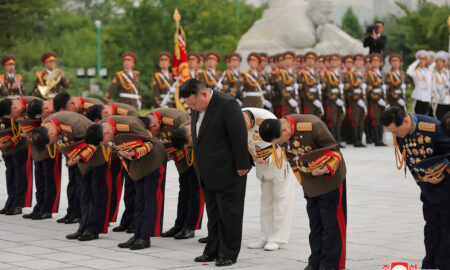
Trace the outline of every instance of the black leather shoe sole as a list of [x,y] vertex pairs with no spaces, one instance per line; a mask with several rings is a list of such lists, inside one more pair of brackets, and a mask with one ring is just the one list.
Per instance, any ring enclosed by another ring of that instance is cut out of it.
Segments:
[[69,218],[67,218],[64,223],[67,224],[72,224],[79,223],[80,219],[79,218],[71,217]]
[[90,233],[86,234],[86,233],[84,234],[79,237],[78,238],[79,241],[88,241],[95,240],[99,238],[98,234],[92,234]]
[[67,239],[74,240],[79,238],[82,234],[83,233],[77,232],[67,235],[66,236]]
[[113,232],[124,232],[127,228],[127,227],[120,225],[112,229]]
[[217,267],[221,267],[228,266],[232,265],[236,263],[236,260],[226,259],[220,259],[216,261],[215,266]]
[[36,214],[36,215],[32,217],[32,220],[37,220],[50,219],[52,218],[52,214],[50,213],[40,213]]
[[206,244],[208,242],[209,238],[207,237],[203,237],[205,238],[201,238],[197,241],[200,243]]
[[121,243],[118,244],[118,247],[121,248],[128,248],[137,240],[135,239],[137,238],[133,237],[131,238],[125,242]]
[[214,261],[218,258],[207,256],[209,255],[202,255],[200,256],[195,258],[194,261],[197,262],[209,262]]
[[182,240],[192,238],[196,237],[195,236],[195,231],[183,231],[179,233],[174,236],[174,238],[178,240]]

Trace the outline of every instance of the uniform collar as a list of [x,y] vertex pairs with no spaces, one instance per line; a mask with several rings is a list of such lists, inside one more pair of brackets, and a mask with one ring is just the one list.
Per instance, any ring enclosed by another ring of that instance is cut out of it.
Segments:
[[418,120],[416,115],[414,114],[409,114],[411,117],[411,127],[409,132],[408,133],[409,135],[413,134],[416,129]]
[[161,114],[157,111],[156,111],[151,112],[156,116],[159,122],[160,124],[162,120],[162,118]]
[[106,119],[106,120],[112,127],[115,134],[116,132],[116,123],[111,119]]
[[296,131],[296,123],[292,116],[288,115],[283,118],[287,119],[289,121],[291,129],[291,137],[294,136],[294,135]]
[[114,115],[118,114],[117,113],[117,109],[116,105],[112,103],[108,103],[108,104],[112,109]]
[[79,96],[80,102],[80,109],[79,113],[81,113],[82,112],[84,108],[85,100],[83,97]]
[[15,78],[15,74],[14,73],[10,74],[11,73],[6,73],[10,79],[11,79]]
[[251,127],[252,129],[255,125],[255,118],[253,114],[250,110],[245,110],[243,111],[248,113],[250,117],[250,121]]
[[56,127],[59,134],[60,131],[60,123],[54,118],[50,118],[49,121],[51,121]]

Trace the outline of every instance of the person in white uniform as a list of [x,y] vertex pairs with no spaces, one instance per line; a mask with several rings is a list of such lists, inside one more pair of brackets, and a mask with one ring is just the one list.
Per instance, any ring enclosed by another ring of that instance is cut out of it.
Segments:
[[432,83],[431,88],[432,100],[434,116],[439,120],[441,120],[444,114],[450,111],[450,75],[449,71],[446,66],[448,61],[448,53],[444,51],[440,51],[436,53],[435,62],[436,63],[435,68],[432,72]]
[[293,215],[293,202],[296,179],[289,164],[282,154],[280,146],[276,148],[276,154],[273,153],[273,144],[263,141],[259,135],[259,125],[266,119],[276,119],[275,115],[267,110],[252,107],[242,109],[248,133],[248,147],[256,167],[256,173],[257,177],[261,182],[261,194],[260,217],[261,231],[260,240],[249,244],[247,248],[254,249],[264,249],[270,251],[278,250],[282,244],[287,244],[290,232]]
[[432,73],[427,64],[428,53],[423,50],[419,50],[416,54],[416,61],[409,66],[407,70],[407,75],[411,77],[414,81],[415,88],[412,94],[414,112],[417,114],[428,115],[430,114],[431,92],[431,83]]

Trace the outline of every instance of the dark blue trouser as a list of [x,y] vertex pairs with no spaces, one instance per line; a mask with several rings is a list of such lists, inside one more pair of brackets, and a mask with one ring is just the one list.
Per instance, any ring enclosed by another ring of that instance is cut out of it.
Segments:
[[9,209],[17,207],[31,207],[32,199],[32,183],[33,177],[32,168],[33,170],[32,162],[30,154],[31,154],[29,147],[28,147],[18,152],[10,155],[3,155],[3,160],[5,161],[6,173],[6,181],[7,191],[8,197],[5,204],[5,208]]
[[167,161],[164,161],[158,168],[148,175],[141,179],[134,182],[136,191],[135,210],[135,231],[134,236],[140,238],[159,237],[163,227],[164,205],[165,180],[166,172],[166,165]]
[[133,182],[126,172],[124,172],[124,206],[125,208],[121,218],[120,225],[127,227],[134,227],[135,225],[135,208],[136,192],[134,180]]
[[179,228],[183,228],[192,230],[196,230],[201,229],[202,220],[204,205],[204,201],[203,192],[199,187],[195,169],[192,165],[188,170],[179,176],[179,188],[177,212],[177,217],[175,223],[175,227]]
[[61,155],[58,151],[54,159],[50,158],[40,161],[34,161],[35,182],[36,190],[35,194],[36,198],[36,204],[33,209],[33,212],[38,213],[57,213],[59,208],[60,195],[61,175]]
[[117,217],[119,209],[120,202],[122,194],[123,184],[124,181],[123,168],[122,164],[119,158],[111,158],[111,173],[112,179],[110,207],[110,219],[109,217],[110,222],[116,222]]
[[309,240],[311,251],[311,255],[309,256],[308,263],[315,268],[323,267],[327,269],[345,269],[346,243],[346,222],[347,218],[346,207],[346,181],[344,181],[339,188],[317,197],[311,198],[305,195],[307,202],[307,210],[310,226],[310,231]]
[[92,169],[91,171],[82,177],[81,184],[81,202],[80,206],[81,210],[81,218],[78,232],[83,232],[88,231],[95,234],[106,233],[108,228],[109,218],[108,212],[109,208],[108,201],[109,196],[108,183],[108,177],[111,177],[109,169],[106,163]]
[[66,216],[67,217],[81,218],[80,201],[81,199],[80,184],[81,186],[82,176],[77,164],[72,166],[68,168],[68,176],[69,180],[67,188],[68,206]]

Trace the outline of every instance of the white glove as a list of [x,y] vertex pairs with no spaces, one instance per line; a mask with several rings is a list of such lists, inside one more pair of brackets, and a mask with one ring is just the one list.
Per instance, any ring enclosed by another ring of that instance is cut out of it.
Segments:
[[319,82],[319,85],[318,83],[316,87],[320,92],[322,90],[322,86]]
[[237,99],[236,100],[240,107],[242,107],[243,104],[241,100]]
[[364,81],[361,85],[361,86],[364,91],[367,87],[367,85]]
[[216,85],[217,89],[221,90],[222,88],[223,90],[223,84],[221,82],[217,82]]
[[360,107],[365,108],[366,107],[365,102],[361,99],[359,99],[357,103]]
[[401,89],[404,90],[406,89],[406,84],[404,83],[401,84]]
[[387,106],[386,105],[386,101],[385,103],[384,99],[379,99],[378,102],[379,105],[383,107]]
[[170,87],[170,93],[174,93],[176,90],[176,88],[174,87]]
[[271,91],[272,87],[271,89],[271,85],[266,85],[266,89],[267,91]]
[[338,87],[340,90],[344,89],[344,84],[343,83],[339,83]]
[[340,99],[337,99],[336,102],[336,104],[340,107],[344,106],[344,102]]
[[400,106],[405,106],[405,101],[402,99],[398,99],[398,101],[397,101]]
[[264,106],[270,109],[271,107],[272,109],[272,103],[266,99],[264,99],[263,104]]
[[313,103],[316,107],[321,108],[323,107],[321,102],[317,99],[316,100],[315,99]]
[[294,87],[295,90],[298,90],[299,86],[299,84],[298,83],[294,83],[293,87]]
[[297,107],[298,105],[297,101],[295,99],[291,98],[292,99],[288,99],[290,100],[288,101],[291,107]]

